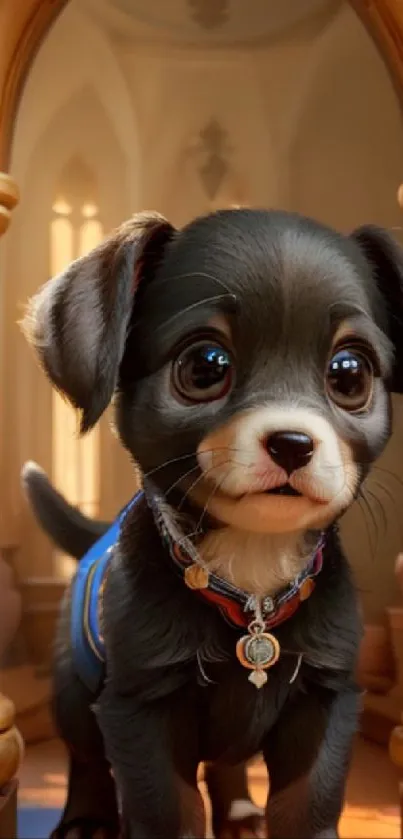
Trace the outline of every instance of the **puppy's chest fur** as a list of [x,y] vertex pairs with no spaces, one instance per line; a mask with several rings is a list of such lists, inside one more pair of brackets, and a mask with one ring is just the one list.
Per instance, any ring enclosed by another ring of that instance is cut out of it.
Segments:
[[303,535],[299,533],[275,534],[262,534],[238,530],[231,527],[208,531],[199,546],[200,556],[212,572],[217,574],[239,588],[256,595],[273,595],[293,580],[302,571],[311,556],[304,543]]
[[[229,759],[237,762],[251,757],[258,751],[293,693],[317,683],[335,691],[353,673],[358,637],[355,597],[346,563],[335,534],[330,534],[324,550],[324,564],[312,597],[301,605],[296,614],[274,630],[281,649],[280,659],[270,672],[267,684],[259,692],[248,680],[249,671],[241,666],[236,656],[237,639],[247,630],[235,629],[226,622],[218,609],[207,603],[185,585],[161,539],[150,511],[142,503],[129,517],[123,528],[121,542],[111,561],[104,598],[103,624],[110,694],[130,696],[135,705],[160,703],[172,719],[173,730],[182,732],[184,719],[191,720],[193,729],[200,731],[200,760]],[[210,552],[211,562],[219,562],[224,550],[232,559],[233,569],[251,567],[243,577],[232,571],[231,578],[239,584],[254,585],[260,568],[270,566],[271,558],[266,540],[239,544],[232,531],[220,536],[211,538],[204,547]],[[262,588],[275,590],[298,572],[299,563],[279,559],[276,573],[266,575]],[[280,557],[292,552],[292,543],[276,545]],[[300,654],[302,658],[297,678],[293,678]]]

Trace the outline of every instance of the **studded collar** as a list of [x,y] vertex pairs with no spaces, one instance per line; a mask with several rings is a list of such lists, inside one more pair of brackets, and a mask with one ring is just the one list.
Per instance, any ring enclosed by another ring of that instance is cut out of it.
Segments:
[[202,598],[219,609],[225,620],[235,627],[240,628],[248,627],[251,621],[258,613],[266,629],[271,629],[281,624],[294,614],[301,603],[309,598],[315,587],[315,579],[322,569],[324,540],[322,536],[303,570],[298,574],[294,580],[274,596],[268,595],[258,599],[208,570],[190,537],[185,535],[176,521],[172,510],[163,496],[150,485],[145,484],[144,488],[146,500],[153,514],[159,533],[176,570],[189,588],[193,590]]

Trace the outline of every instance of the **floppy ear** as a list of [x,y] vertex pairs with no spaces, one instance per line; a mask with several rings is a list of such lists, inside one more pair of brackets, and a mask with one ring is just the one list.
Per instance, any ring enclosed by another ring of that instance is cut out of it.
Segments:
[[124,352],[128,327],[138,287],[155,269],[169,240],[173,237],[175,230],[163,217],[156,214],[140,214],[124,224],[99,246],[88,254],[72,263],[65,272],[47,283],[31,301],[22,326],[28,339],[36,351],[45,371],[57,389],[61,391],[81,413],[81,431],[85,432],[95,424],[111,400],[118,380],[119,368]]
[[352,237],[359,245],[371,268],[379,291],[384,301],[388,321],[387,326],[388,336],[394,346],[394,363],[390,385],[392,391],[403,394],[403,250],[392,237],[384,229],[373,226],[364,226],[353,232]]

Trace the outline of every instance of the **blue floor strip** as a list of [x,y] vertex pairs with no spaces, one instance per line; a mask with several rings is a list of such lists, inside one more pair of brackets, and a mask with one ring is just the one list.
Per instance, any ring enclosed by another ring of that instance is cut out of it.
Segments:
[[18,811],[17,820],[17,839],[47,839],[58,822],[60,815],[60,810],[54,809],[20,807]]

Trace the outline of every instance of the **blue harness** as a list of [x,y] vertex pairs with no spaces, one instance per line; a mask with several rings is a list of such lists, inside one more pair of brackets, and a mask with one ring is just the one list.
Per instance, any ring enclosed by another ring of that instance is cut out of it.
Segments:
[[76,671],[83,682],[92,693],[97,694],[102,686],[105,674],[105,649],[100,622],[100,616],[102,589],[113,553],[120,536],[121,527],[128,512],[141,498],[143,493],[139,492],[122,511],[107,531],[90,549],[80,561],[72,584],[71,605],[71,636],[73,655]]

